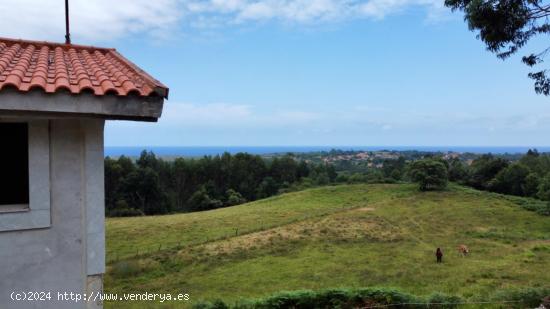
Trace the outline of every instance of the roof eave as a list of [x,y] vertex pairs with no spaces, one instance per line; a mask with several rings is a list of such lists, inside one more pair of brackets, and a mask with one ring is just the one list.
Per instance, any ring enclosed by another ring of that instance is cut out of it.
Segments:
[[81,94],[75,95],[68,93],[62,93],[46,94],[40,91],[34,91],[22,93],[12,89],[0,92],[0,115],[31,115],[36,116],[43,115],[47,117],[58,116],[65,116],[87,118],[97,118],[154,122],[161,117],[164,102],[164,98],[159,96],[148,96],[150,97],[136,96],[124,97],[112,95],[100,96],[96,96],[92,94]]

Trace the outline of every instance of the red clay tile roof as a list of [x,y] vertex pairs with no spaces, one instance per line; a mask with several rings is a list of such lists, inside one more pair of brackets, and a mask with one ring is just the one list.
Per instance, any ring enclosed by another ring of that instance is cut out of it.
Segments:
[[99,96],[109,94],[115,94],[121,96],[133,95],[146,96],[161,96],[167,99],[168,93],[168,88],[119,54],[115,49],[109,49],[86,46],[71,45],[0,38],[0,91],[7,88],[12,87],[24,93],[38,87],[47,93],[66,91],[75,94],[90,92]]

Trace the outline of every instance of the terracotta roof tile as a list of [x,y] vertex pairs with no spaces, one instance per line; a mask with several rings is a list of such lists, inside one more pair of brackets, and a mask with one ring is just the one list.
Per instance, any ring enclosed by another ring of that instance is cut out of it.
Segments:
[[89,92],[99,96],[110,94],[125,96],[129,95],[152,96],[156,95],[168,98],[168,88],[119,54],[115,49],[99,48],[95,47],[9,39],[0,38],[0,90],[11,87],[23,92],[37,88],[49,93],[65,91],[75,94]]

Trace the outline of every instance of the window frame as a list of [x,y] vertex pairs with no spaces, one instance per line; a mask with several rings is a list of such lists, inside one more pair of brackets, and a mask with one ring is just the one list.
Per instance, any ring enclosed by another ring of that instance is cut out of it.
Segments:
[[0,232],[42,228],[46,228],[51,226],[50,204],[50,160],[49,121],[41,119],[16,119],[18,118],[6,119],[0,118],[0,122],[8,122],[27,123],[28,127],[28,142],[29,204],[4,205],[0,205]]
[[29,127],[28,122],[24,121],[0,121],[0,124],[12,123],[15,124],[26,124],[27,141],[27,147],[26,152],[27,156],[26,160],[27,168],[26,172],[27,174],[27,186],[26,191],[27,194],[26,203],[20,203],[0,204],[0,213],[5,212],[25,211],[28,209],[30,201],[30,191],[29,193],[30,185],[30,177],[28,169],[29,165],[29,153],[28,155],[29,149],[28,150],[29,142]]

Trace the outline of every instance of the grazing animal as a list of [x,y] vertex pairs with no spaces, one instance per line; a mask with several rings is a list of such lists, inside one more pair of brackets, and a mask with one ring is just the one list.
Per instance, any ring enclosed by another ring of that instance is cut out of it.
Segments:
[[466,245],[462,244],[459,246],[458,247],[458,253],[464,257],[468,255],[469,253],[469,249]]
[[437,263],[442,263],[442,260],[443,254],[440,248],[437,248],[436,253],[436,259]]

